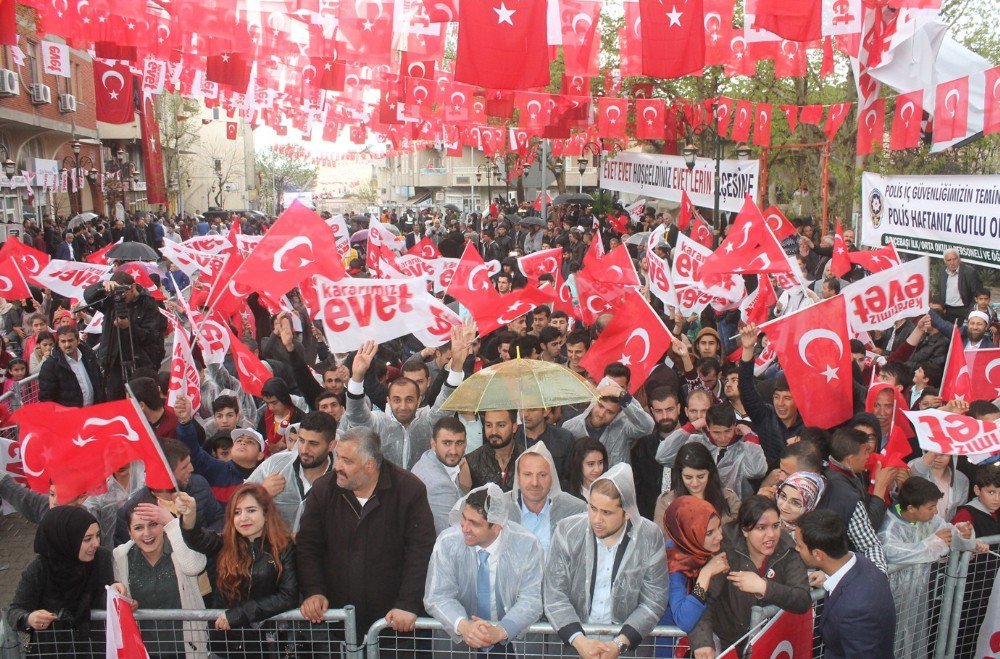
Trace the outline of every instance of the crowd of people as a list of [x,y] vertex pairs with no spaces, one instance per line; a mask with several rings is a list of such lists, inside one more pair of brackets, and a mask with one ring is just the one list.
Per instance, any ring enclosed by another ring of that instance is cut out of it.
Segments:
[[[104,631],[89,618],[110,584],[144,609],[223,609],[215,621],[141,624],[147,649],[153,657],[274,655],[302,629],[266,621],[280,612],[299,608],[307,626],[322,625],[325,612],[353,604],[361,631],[382,619],[397,633],[396,654],[478,651],[491,656],[562,653],[607,659],[629,652],[675,657],[679,639],[649,636],[656,625],[679,626],[694,658],[712,659],[751,633],[751,609],[762,604],[801,614],[812,607],[811,589],[826,591],[818,632],[828,657],[927,657],[931,651],[929,573],[953,547],[974,552],[971,564],[987,595],[999,563],[979,539],[1000,534],[1000,461],[971,462],[913,447],[901,463],[879,462],[899,409],[941,408],[991,422],[1000,418],[997,401],[943,401],[940,392],[951,322],[959,322],[967,349],[993,347],[1000,324],[975,270],[948,251],[930,312],[851,344],[856,415],[835,428],[805,426],[786,376],[777,368],[758,373],[754,360],[763,348],[756,326],[741,322],[738,310],[685,316],[652,302],[673,334],[669,351],[636,390],[629,365],[613,362],[601,373],[588,373],[580,363],[612,318],[601,314],[591,326],[543,305],[484,337],[471,324],[453,327],[447,344],[429,348],[410,336],[346,353],[329,344],[296,290],[287,296],[294,311],[271,314],[254,294],[246,301],[252,317],[236,334],[272,371],[258,398],[243,390],[232,361],[201,366],[201,406],[182,396],[166,405],[170,376],[161,306],[183,312],[173,299],[187,278],[156,278],[162,302],[122,270],[86,290],[83,310],[47,291],[0,307],[6,391],[37,372],[39,399],[78,408],[131,395],[152,427],[179,488],[174,492],[147,488],[141,462],[123,467],[108,478],[106,489],[56,506],[56,491],[32,493],[7,473],[0,477],[0,497],[37,526],[35,558],[23,572],[5,622],[30,636],[30,653],[88,657],[104,653]],[[515,257],[559,246],[569,287],[593,240],[629,245],[628,234],[668,226],[658,252],[668,259],[678,232],[675,214],[650,207],[620,235],[582,206],[555,207],[544,222],[528,208],[493,206],[483,215],[384,213],[409,247],[428,237],[444,256],[458,257],[469,242],[503,267],[492,279],[500,295],[526,285]],[[449,412],[442,405],[465,379],[488,366],[518,357],[560,363],[596,385],[595,401],[552,408]],[[121,238],[151,246],[229,230],[200,220],[139,214],[127,223],[98,218],[65,232],[57,221],[25,226],[24,242],[60,259],[79,260]],[[857,265],[841,280],[828,274],[833,240],[808,221],[793,221],[800,233],[784,243],[811,282],[807,291],[782,291],[770,314],[777,317],[838,293],[842,284],[868,275]],[[986,602],[966,601],[959,636],[960,656],[971,656]],[[564,644],[561,650],[524,631],[539,620],[550,623]],[[366,277],[362,243],[344,262],[352,276]],[[415,632],[416,619],[426,614],[439,621],[443,632]],[[82,334],[96,310],[106,314],[102,333]],[[614,627],[616,634],[589,635],[586,624]],[[637,272],[647,275],[644,251],[633,251]],[[349,228],[368,227],[368,216],[348,216]],[[115,308],[111,293],[125,290],[125,310]]]

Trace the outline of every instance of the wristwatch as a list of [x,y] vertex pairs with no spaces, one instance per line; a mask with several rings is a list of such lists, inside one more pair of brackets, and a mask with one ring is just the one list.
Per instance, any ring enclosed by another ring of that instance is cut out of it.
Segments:
[[627,641],[622,640],[616,636],[612,641],[618,649],[620,656],[628,651],[630,647]]

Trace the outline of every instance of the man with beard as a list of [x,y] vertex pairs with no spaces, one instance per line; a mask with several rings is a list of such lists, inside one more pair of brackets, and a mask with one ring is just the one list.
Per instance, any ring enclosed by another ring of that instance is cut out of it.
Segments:
[[547,423],[548,408],[534,408],[521,410],[521,416],[523,424],[516,434],[516,441],[522,449],[529,449],[540,443],[544,445],[550,454],[555,466],[559,478],[563,478],[565,474],[565,462],[573,446],[574,440],[571,434],[563,428]]
[[[449,514],[456,503],[468,490],[468,466],[464,459],[466,447],[466,431],[463,423],[454,417],[446,417],[437,421],[434,427],[429,450],[425,452],[411,470],[426,486],[428,499],[433,513],[436,533],[439,535],[450,527]],[[467,481],[463,487],[463,480]]]
[[318,478],[331,471],[333,463],[331,446],[336,436],[337,424],[333,417],[325,412],[315,411],[306,415],[299,424],[298,439],[294,451],[282,451],[268,458],[258,466],[245,482],[261,483],[273,498],[277,511],[293,533],[297,532],[299,520],[307,497],[314,483]]
[[514,440],[514,436],[518,429],[517,410],[490,410],[482,413],[482,419],[484,443],[481,447],[470,453],[467,459],[472,478],[472,488],[480,487],[491,482],[497,484],[505,492],[512,490],[515,476],[514,462],[523,451]]
[[661,492],[669,488],[669,481],[664,481],[665,475],[669,480],[669,473],[655,458],[656,452],[660,444],[677,426],[680,413],[680,402],[675,391],[667,387],[658,387],[648,394],[648,407],[655,425],[654,432],[638,440],[632,447],[631,458],[635,481],[637,504],[640,514],[647,519],[653,519],[656,501]]
[[[965,326],[960,328],[959,333],[963,342],[963,346],[966,350],[981,349],[986,349],[995,347],[991,338],[988,334],[989,322],[989,316],[982,311],[974,310],[968,314]],[[939,332],[950,339],[953,329],[953,325],[932,309],[929,313],[933,327]]]

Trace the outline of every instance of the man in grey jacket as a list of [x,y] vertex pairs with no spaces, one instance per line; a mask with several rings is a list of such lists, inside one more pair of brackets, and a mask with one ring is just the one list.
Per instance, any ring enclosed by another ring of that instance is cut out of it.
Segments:
[[285,450],[271,456],[261,463],[245,481],[249,483],[261,483],[273,498],[277,511],[292,532],[297,532],[305,501],[314,483],[318,478],[331,471],[333,462],[332,455],[337,428],[336,421],[329,415],[319,411],[307,414],[300,423],[297,442],[294,450]]
[[[668,575],[663,553],[663,536],[653,522],[640,517],[637,508],[631,466],[618,463],[591,485],[588,513],[570,517],[557,524],[546,563],[543,593],[545,614],[562,639],[582,656],[602,655],[613,659],[628,650],[634,650],[659,622],[666,607]],[[619,634],[609,641],[588,637],[581,628],[585,623],[621,626]]]
[[598,389],[599,399],[588,407],[584,413],[566,421],[562,427],[571,432],[576,439],[589,436],[602,442],[608,451],[609,467],[621,463],[630,463],[631,444],[652,432],[655,426],[653,419],[640,403],[618,384],[605,380],[602,386]]
[[565,518],[586,512],[586,506],[582,500],[561,491],[554,460],[543,442],[538,442],[519,456],[515,464],[516,477],[512,491],[506,494],[510,519],[520,524],[538,538],[543,550],[547,555],[551,542],[552,534],[557,523]]
[[471,486],[471,476],[465,459],[466,439],[465,427],[457,418],[449,416],[438,420],[435,424],[429,450],[425,452],[410,471],[423,482],[427,490],[428,499],[434,518],[435,529],[438,536],[450,527],[449,515],[454,506]]
[[447,379],[432,407],[419,407],[420,399],[419,389],[416,383],[404,376],[395,380],[389,386],[388,401],[389,411],[373,410],[365,395],[364,386],[365,377],[379,347],[374,341],[366,341],[355,354],[352,375],[348,383],[346,413],[342,420],[346,420],[346,428],[369,427],[380,436],[384,458],[406,470],[413,466],[428,448],[434,422],[453,413],[439,409],[464,378],[463,366],[474,334],[470,327],[461,326],[452,328],[452,358]]
[[[521,526],[508,520],[504,492],[496,485],[491,483],[474,490],[454,507],[450,516],[452,526],[438,537],[431,557],[425,587],[424,604],[428,612],[442,624],[454,643],[495,656],[513,656],[512,642],[529,626],[538,621],[542,612],[542,551],[536,538]],[[454,649],[447,647],[436,648],[440,652]]]

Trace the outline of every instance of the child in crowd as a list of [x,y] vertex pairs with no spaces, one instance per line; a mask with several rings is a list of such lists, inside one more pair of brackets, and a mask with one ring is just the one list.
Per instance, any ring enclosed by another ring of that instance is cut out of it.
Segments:
[[960,506],[967,501],[969,483],[968,478],[954,467],[953,456],[945,455],[931,451],[924,451],[924,455],[910,461],[908,465],[912,475],[922,477],[934,483],[943,494],[942,498],[938,502],[937,513],[943,520],[953,520]]
[[886,515],[878,536],[883,545],[889,569],[889,581],[896,607],[897,621],[894,656],[915,658],[926,657],[930,646],[929,625],[931,571],[933,565],[948,555],[952,545],[964,550],[973,550],[976,546],[972,524],[966,522],[954,527],[938,515],[938,503],[944,495],[935,484],[920,476],[912,476],[899,489],[898,504]]
[[13,389],[17,381],[22,380],[27,374],[28,364],[24,359],[16,358],[9,362],[5,370],[5,378],[0,392],[5,394]]

